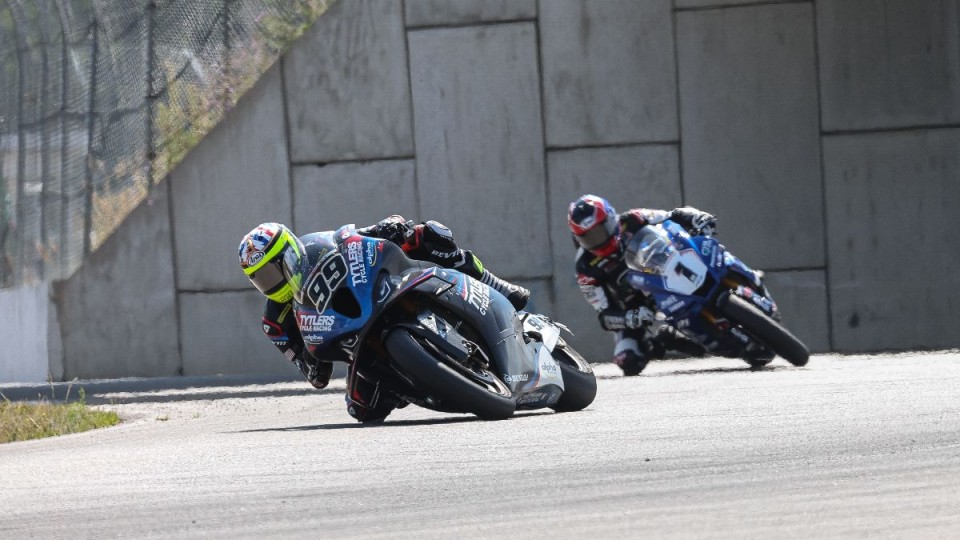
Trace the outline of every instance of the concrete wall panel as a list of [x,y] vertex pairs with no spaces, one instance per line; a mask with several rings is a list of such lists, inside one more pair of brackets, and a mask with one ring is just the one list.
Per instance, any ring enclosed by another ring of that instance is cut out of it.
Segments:
[[674,0],[677,10],[693,8],[700,8],[723,7],[727,6],[734,7],[742,7],[752,5],[782,3],[796,3],[798,0]]
[[955,347],[960,345],[955,316],[960,308],[960,274],[955,271],[960,262],[960,242],[954,232],[960,211],[960,130],[953,129],[829,137],[824,142],[830,263],[830,295],[833,318],[834,347],[842,351]]
[[423,26],[432,26],[444,24],[466,24],[482,22],[529,19],[535,17],[537,13],[536,0],[405,0],[405,9],[406,23],[408,27]]
[[298,236],[314,231],[334,229],[344,224],[353,223],[360,227],[370,225],[391,214],[400,214],[409,219],[420,221],[416,204],[415,167],[413,160],[391,160],[360,163],[331,164],[321,167],[311,165],[293,167],[294,189],[294,222]]
[[264,297],[251,286],[250,291],[238,292],[223,292],[215,294],[199,293],[179,293],[180,314],[184,330],[182,346],[184,376],[224,374],[262,374],[299,376],[299,370],[281,354],[264,335],[261,326]]
[[50,322],[52,314],[48,285],[42,284],[0,290],[0,328],[4,329],[4,343],[0,350],[0,383],[46,382],[50,373],[50,360],[52,355],[48,343],[48,336],[59,337],[59,333],[50,331]]
[[720,218],[719,229],[723,242],[747,263],[758,268],[796,268],[824,266],[822,200],[816,78],[811,6],[807,4],[785,4],[733,9],[678,12],[678,34],[684,183],[686,203],[714,213]]
[[278,66],[274,66],[241,100],[238,105],[171,174],[178,285],[179,290],[202,290],[220,288],[250,287],[239,266],[236,250],[242,236],[263,221],[291,222],[287,153],[284,141],[282,93]]
[[960,34],[957,2],[937,0],[822,0],[817,2],[817,24],[820,54],[823,108],[823,126],[825,130],[845,130],[953,123],[960,122]]
[[125,221],[101,247],[84,261],[84,265],[67,280],[54,283],[54,301],[57,307],[63,348],[63,373],[60,379],[178,375],[180,363],[175,303],[174,274],[169,213],[168,185],[162,183]]
[[540,23],[543,70],[543,96],[546,121],[547,142],[549,146],[566,146],[677,140],[678,135],[676,105],[676,72],[674,55],[672,18],[669,0],[638,2],[631,0],[606,0],[601,2],[585,0],[558,0],[541,3]]
[[574,263],[575,249],[566,221],[566,213],[569,203],[582,194],[590,193],[607,198],[621,212],[635,207],[672,208],[682,205],[677,146],[665,145],[555,151],[548,153],[550,230],[552,235],[555,313],[551,315],[570,326],[576,335],[570,342],[591,361],[609,361],[612,356],[612,337],[601,329],[594,311],[583,298],[576,284]]
[[348,159],[410,155],[413,151],[409,88],[404,37],[402,3],[391,0],[352,0],[335,3],[286,56],[285,67],[291,142],[291,155],[294,162],[323,162]]
[[767,272],[765,281],[781,312],[783,325],[808,346],[810,352],[825,352],[830,350],[826,279],[824,270],[812,270],[808,271]]
[[550,272],[544,188],[543,142],[537,66],[535,24],[515,23],[502,25],[414,31],[409,33],[411,76],[413,89],[420,206],[423,216],[447,223],[464,248],[474,250],[495,272],[506,278],[547,276]]

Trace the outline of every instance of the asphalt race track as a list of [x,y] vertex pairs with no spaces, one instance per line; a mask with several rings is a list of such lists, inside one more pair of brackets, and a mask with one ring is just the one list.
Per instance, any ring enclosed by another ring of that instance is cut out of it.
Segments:
[[[642,377],[626,379],[610,364],[596,366],[601,383],[596,403],[579,413],[526,412],[499,423],[406,407],[377,427],[358,427],[344,410],[342,380],[320,393],[299,382],[236,385],[225,380],[183,380],[117,381],[86,385],[88,403],[105,403],[127,419],[120,427],[57,438],[0,445],[0,538],[258,538],[262,537],[403,538],[509,537],[514,538],[960,538],[960,353],[946,352],[879,356],[814,356],[806,368],[795,368],[778,359],[766,370],[754,371],[728,358],[653,363]],[[0,391],[13,399],[52,389],[5,386]]]

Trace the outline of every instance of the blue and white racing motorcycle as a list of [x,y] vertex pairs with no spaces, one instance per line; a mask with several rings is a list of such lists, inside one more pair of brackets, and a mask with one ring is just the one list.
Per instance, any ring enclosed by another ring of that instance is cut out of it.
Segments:
[[808,348],[781,324],[778,307],[757,274],[710,236],[691,236],[677,223],[667,220],[660,224],[645,226],[630,239],[625,248],[625,257],[629,270],[625,277],[630,285],[652,296],[658,308],[658,316],[711,353],[729,357],[740,357],[756,368],[765,365],[778,355],[797,366],[805,366],[809,357]]
[[560,335],[566,328],[544,316],[515,310],[502,294],[463,273],[408,258],[399,247],[388,241],[359,235],[351,224],[333,232],[316,233],[303,237],[306,256],[294,305],[305,343],[318,357],[349,362],[361,357],[376,364],[382,376],[381,387],[401,400],[437,411],[474,414],[484,419],[506,419],[518,409],[551,408],[560,412],[581,410],[593,402],[598,387],[591,367]]

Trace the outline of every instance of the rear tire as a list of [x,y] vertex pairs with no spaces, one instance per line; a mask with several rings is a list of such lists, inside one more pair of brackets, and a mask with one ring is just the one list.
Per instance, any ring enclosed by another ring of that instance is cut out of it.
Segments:
[[774,352],[795,366],[803,366],[808,362],[809,352],[806,346],[797,338],[785,328],[757,308],[738,296],[730,294],[723,303],[718,306],[720,313],[730,320],[742,326],[744,330]]
[[516,409],[516,403],[509,388],[492,373],[480,374],[493,381],[486,386],[481,386],[481,382],[471,380],[436,357],[415,340],[408,330],[400,328],[391,331],[384,341],[386,347],[392,359],[403,372],[412,378],[421,390],[440,401],[445,409],[472,413],[485,420],[501,420],[511,417]]
[[592,369],[587,361],[573,348],[561,341],[554,349],[552,354],[560,368],[564,384],[564,390],[557,402],[550,408],[558,412],[570,412],[582,410],[594,401],[597,391],[597,382]]

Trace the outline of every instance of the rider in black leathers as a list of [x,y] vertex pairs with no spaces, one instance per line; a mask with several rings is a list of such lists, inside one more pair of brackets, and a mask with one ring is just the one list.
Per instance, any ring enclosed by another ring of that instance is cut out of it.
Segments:
[[[239,247],[239,256],[242,269],[257,289],[267,297],[263,318],[263,330],[284,356],[296,364],[308,381],[317,389],[326,387],[332,374],[333,362],[311,355],[313,347],[304,343],[293,309],[293,298],[297,284],[295,269],[304,253],[303,243],[288,227],[277,223],[263,223],[244,236]],[[449,229],[435,220],[417,224],[398,215],[392,215],[371,226],[357,229],[359,234],[388,240],[398,245],[412,258],[455,269],[483,282],[501,293],[519,310],[525,306],[530,294],[527,289],[512,284],[489,272],[472,252],[458,247]],[[373,367],[359,357],[349,367],[346,398],[349,414],[361,422],[381,421],[396,407],[405,405],[380,391],[380,378]]]
[[596,310],[603,329],[615,333],[614,362],[622,369],[625,376],[639,375],[651,358],[663,358],[669,349],[692,355],[702,355],[704,351],[701,346],[685,338],[671,326],[655,324],[656,307],[652,298],[622,281],[628,269],[623,257],[624,247],[632,235],[648,224],[658,224],[669,218],[694,234],[712,234],[716,224],[715,216],[691,207],[677,208],[671,211],[637,208],[618,214],[608,200],[592,195],[584,195],[570,203],[568,211],[568,224],[578,248],[575,265],[578,285],[587,302]]

